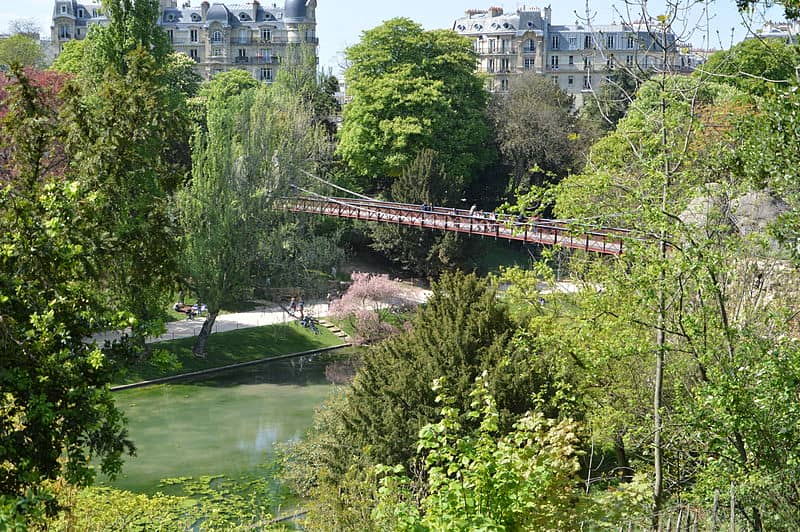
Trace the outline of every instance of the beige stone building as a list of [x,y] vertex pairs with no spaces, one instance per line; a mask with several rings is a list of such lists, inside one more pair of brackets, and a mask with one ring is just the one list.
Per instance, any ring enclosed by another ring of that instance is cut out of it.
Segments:
[[[316,19],[317,0],[286,0],[280,6],[276,3],[261,3],[255,0],[245,4],[231,4],[203,2],[194,8],[187,2],[178,7],[177,0],[160,0],[161,8],[158,23],[167,34],[175,50],[189,56],[197,63],[196,70],[204,79],[209,79],[218,73],[235,68],[246,70],[256,79],[269,82],[273,80],[282,61],[300,44],[308,44],[317,54]],[[56,0],[51,31],[53,43],[59,51],[65,41],[84,38],[91,24],[105,24],[100,4],[80,3],[76,0]]]
[[487,88],[493,92],[506,92],[521,73],[530,72],[548,77],[567,92],[575,96],[577,106],[582,105],[584,97],[598,87],[617,69],[625,68],[633,70],[690,70],[691,58],[681,55],[674,35],[670,32],[660,33],[656,27],[646,23],[595,25],[577,23],[573,25],[554,25],[551,21],[552,11],[549,6],[543,9],[522,7],[509,14],[497,6],[486,9],[471,9],[453,23],[453,30],[474,40],[475,48],[479,55],[479,71],[487,75]]

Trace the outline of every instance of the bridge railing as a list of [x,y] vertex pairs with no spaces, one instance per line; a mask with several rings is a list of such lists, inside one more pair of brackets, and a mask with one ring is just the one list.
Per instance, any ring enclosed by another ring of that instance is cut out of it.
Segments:
[[488,212],[361,199],[332,198],[292,197],[283,199],[284,208],[291,211],[313,213],[322,215],[412,226],[465,233],[546,245],[554,245],[606,254],[618,255],[622,253],[625,239],[636,238],[630,230],[615,228],[592,228],[558,220],[539,218],[520,218],[516,216]]

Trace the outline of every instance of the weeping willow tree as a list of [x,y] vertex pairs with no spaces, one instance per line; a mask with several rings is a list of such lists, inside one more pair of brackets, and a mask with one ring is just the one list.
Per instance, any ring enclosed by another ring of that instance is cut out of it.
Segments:
[[208,131],[198,133],[193,148],[193,175],[191,184],[179,194],[177,205],[183,231],[182,264],[190,286],[208,309],[208,316],[193,348],[195,356],[204,357],[207,341],[221,307],[249,295],[254,285],[253,267],[258,261],[269,260],[270,250],[261,244],[269,228],[274,226],[278,215],[273,204],[285,191],[290,181],[307,164],[316,136],[316,129],[311,124],[311,116],[299,99],[284,91],[276,91],[266,84],[210,103],[207,112]]

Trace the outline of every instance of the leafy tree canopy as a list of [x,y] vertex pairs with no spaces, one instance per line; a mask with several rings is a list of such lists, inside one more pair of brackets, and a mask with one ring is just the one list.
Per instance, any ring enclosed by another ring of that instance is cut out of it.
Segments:
[[166,32],[156,24],[160,11],[159,0],[104,0],[103,4],[104,12],[109,21],[108,25],[93,25],[86,39],[90,43],[87,58],[87,74],[91,77],[101,77],[108,68],[115,70],[119,74],[124,75],[128,67],[126,56],[137,48],[146,49],[159,66],[163,65],[172,49]]
[[216,101],[223,102],[232,97],[259,86],[259,82],[252,77],[247,71],[239,69],[235,69],[217,74],[213,79],[201,85],[198,95],[210,101]]
[[548,382],[525,355],[509,354],[509,342],[513,328],[506,307],[497,300],[495,292],[473,274],[454,273],[443,275],[433,286],[433,295],[426,306],[416,314],[410,332],[394,337],[379,345],[366,357],[356,377],[344,415],[346,423],[354,438],[365,448],[370,459],[382,463],[404,463],[413,456],[415,436],[422,427],[436,418],[437,406],[431,384],[437,377],[445,377],[455,400],[455,405],[465,411],[469,403],[469,392],[476,377],[484,371],[490,372],[487,380],[501,411],[501,428],[506,431],[510,428],[513,418],[532,407],[532,395],[540,391],[546,395]]
[[41,45],[38,40],[26,34],[19,33],[10,36],[4,39],[0,40],[0,68],[4,67],[8,68],[11,64],[15,62],[23,66],[40,66],[44,58],[44,52]]
[[587,144],[578,134],[577,119],[572,112],[573,98],[542,75],[528,74],[517,79],[508,94],[497,94],[492,101],[490,113],[500,153],[511,169],[510,188],[515,189],[520,186],[526,187],[532,184],[541,184],[555,177],[563,177],[582,163],[581,148]]
[[345,74],[352,101],[346,108],[338,152],[359,175],[380,178],[399,175],[402,168],[410,163],[422,149],[429,148],[439,153],[448,174],[471,179],[476,171],[486,165],[490,155],[487,149],[488,131],[485,114],[487,95],[481,80],[475,73],[476,55],[469,41],[451,31],[424,31],[420,25],[408,19],[396,18],[365,32],[360,43],[348,48],[346,55],[350,65]]
[[77,75],[86,68],[85,57],[87,46],[90,41],[87,39],[74,39],[63,43],[61,51],[50,67],[50,69],[59,72]]
[[90,461],[96,457],[103,471],[112,475],[120,471],[122,453],[133,450],[124,427],[122,415],[116,408],[107,387],[113,367],[101,351],[84,340],[105,325],[121,328],[128,313],[112,307],[97,276],[114,255],[101,213],[102,199],[90,181],[65,172],[60,141],[62,120],[58,119],[45,90],[35,87],[20,70],[14,71],[16,82],[6,87],[2,103],[7,106],[0,129],[0,146],[14,146],[5,162],[11,178],[0,180],[0,350],[0,485],[0,507],[11,497],[15,510],[26,513],[37,507],[33,500],[47,480],[59,478],[81,485],[90,484],[95,473]]
[[784,88],[798,83],[795,67],[800,63],[800,49],[795,45],[786,43],[779,39],[765,39],[753,38],[744,40],[727,50],[719,51],[710,56],[707,62],[695,72],[695,76],[708,77],[717,82],[732,85],[746,92],[757,95],[764,95],[774,88]]

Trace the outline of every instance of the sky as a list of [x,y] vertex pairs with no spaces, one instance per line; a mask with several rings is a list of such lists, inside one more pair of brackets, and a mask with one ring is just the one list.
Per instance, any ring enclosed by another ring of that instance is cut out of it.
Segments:
[[[544,7],[548,5],[513,1],[479,0],[318,0],[317,19],[317,32],[320,42],[319,52],[320,64],[338,75],[345,47],[358,43],[362,32],[394,17],[407,17],[419,23],[426,29],[451,28],[454,20],[464,15],[465,10],[471,8],[485,9],[491,6],[501,6],[508,12],[524,5]],[[680,36],[684,42],[690,42],[697,48],[726,48],[744,38],[748,31],[736,9],[734,0],[714,0],[708,4],[709,32],[698,31]],[[40,26],[43,35],[49,35],[54,0],[0,0],[0,33],[8,32],[9,21],[17,19],[32,19]],[[573,24],[579,18],[585,18],[586,0],[563,0],[552,5],[552,24]],[[615,8],[624,9],[624,0],[612,1],[588,0],[593,23],[604,24],[624,21]],[[760,28],[764,20],[783,20],[782,10],[777,6],[764,13],[759,12],[752,15],[750,22],[753,29]],[[705,25],[706,14],[701,7],[692,12],[692,26]],[[658,14],[657,7],[658,0],[650,0],[648,4],[654,15]],[[228,4],[243,4],[248,0],[231,0]],[[261,0],[264,5],[284,0]],[[201,0],[191,0],[193,6],[199,5]]]

